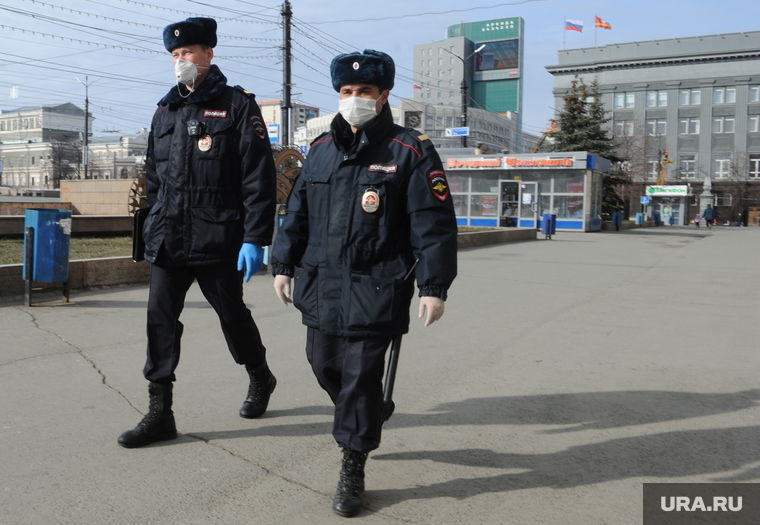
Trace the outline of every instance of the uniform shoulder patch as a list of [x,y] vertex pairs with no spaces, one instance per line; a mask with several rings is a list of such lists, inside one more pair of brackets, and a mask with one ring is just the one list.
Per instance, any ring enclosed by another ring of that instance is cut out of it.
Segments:
[[262,120],[259,116],[254,116],[250,118],[250,123],[254,132],[261,140],[265,140],[268,135],[267,129]]
[[439,169],[433,169],[428,174],[428,181],[433,195],[441,201],[446,201],[449,194],[449,186],[444,171]]
[[255,95],[244,88],[238,85],[236,85],[235,84],[234,89],[238,90],[242,92],[248,96],[255,96]]
[[434,148],[435,146],[427,135],[420,132],[412,128],[406,128],[406,130],[410,135],[414,137],[426,148]]

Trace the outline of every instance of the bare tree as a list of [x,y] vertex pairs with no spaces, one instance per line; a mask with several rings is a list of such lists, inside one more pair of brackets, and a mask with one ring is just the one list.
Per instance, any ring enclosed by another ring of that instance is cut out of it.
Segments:
[[613,127],[616,155],[624,160],[616,165],[615,169],[627,179],[628,183],[617,186],[616,190],[625,204],[625,212],[630,215],[633,210],[638,209],[639,197],[644,194],[644,188],[647,182],[651,182],[651,178],[654,172],[651,164],[654,158],[659,160],[659,138],[648,134],[642,124],[629,121],[628,123],[613,122]]
[[81,146],[78,141],[71,141],[51,139],[50,143],[51,147],[51,156],[49,165],[50,173],[54,188],[58,188],[60,180],[80,179],[80,174]]
[[721,180],[721,186],[725,193],[731,194],[731,203],[729,209],[730,219],[732,222],[740,220],[746,224],[748,215],[751,207],[757,207],[760,200],[760,190],[754,185],[749,182],[754,179],[751,175],[751,169],[755,159],[751,159],[748,152],[733,151],[730,156],[728,164],[727,177]]

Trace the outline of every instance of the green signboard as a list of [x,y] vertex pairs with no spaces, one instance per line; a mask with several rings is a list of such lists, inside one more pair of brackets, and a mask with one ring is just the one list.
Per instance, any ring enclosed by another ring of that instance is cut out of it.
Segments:
[[447,27],[447,38],[460,37],[465,37],[475,42],[493,41],[511,39],[520,37],[520,17],[514,17],[510,18],[506,18],[458,24]]
[[666,186],[646,186],[646,195],[651,196],[687,196],[692,194],[690,186],[684,185],[670,185]]

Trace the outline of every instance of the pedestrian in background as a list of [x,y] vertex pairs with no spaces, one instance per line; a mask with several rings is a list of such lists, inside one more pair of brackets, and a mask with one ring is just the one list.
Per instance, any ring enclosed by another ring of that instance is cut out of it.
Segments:
[[243,299],[243,283],[262,268],[263,246],[269,243],[273,234],[276,191],[276,173],[267,131],[254,95],[239,87],[230,87],[220,69],[211,63],[217,41],[215,20],[208,18],[189,18],[165,27],[163,34],[164,46],[172,55],[177,83],[159,103],[152,122],[147,154],[147,199],[150,210],[144,225],[145,258],[151,265],[147,328],[148,344],[144,376],[149,382],[150,410],[137,427],[122,434],[117,440],[120,445],[130,448],[143,446],[158,440],[174,439],[177,435],[172,408],[172,388],[179,359],[183,326],[179,319],[188,289],[196,279],[202,292],[219,317],[228,348],[236,362],[245,366],[249,376],[248,395],[240,411],[240,417],[257,418],[265,412],[276,381],[268,367],[259,331]]
[[307,328],[306,354],[319,383],[335,404],[333,435],[343,453],[342,467],[332,509],[341,516],[350,517],[360,513],[364,491],[364,469],[368,453],[379,447],[384,414],[382,384],[385,355],[392,338],[408,331],[415,277],[420,292],[419,317],[425,317],[425,327],[442,317],[448,289],[456,275],[457,226],[452,199],[440,158],[428,137],[394,124],[388,99],[394,84],[395,66],[391,57],[382,52],[368,50],[336,56],[331,63],[332,86],[339,94],[339,113],[332,122],[330,131],[315,139],[287,203],[287,215],[274,243],[271,261],[275,291],[284,304],[291,302],[291,277],[294,281],[292,300]]
[[701,216],[698,214],[696,214],[694,218],[694,222],[696,226],[696,228],[700,228],[700,226]]
[[711,205],[708,203],[705,209],[702,214],[702,216],[705,220],[708,229],[712,229],[712,224],[715,218],[714,211]]

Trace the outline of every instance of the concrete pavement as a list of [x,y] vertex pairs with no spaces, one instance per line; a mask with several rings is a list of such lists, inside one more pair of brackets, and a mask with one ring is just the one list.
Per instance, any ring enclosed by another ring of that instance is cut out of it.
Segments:
[[[553,240],[506,244],[460,251],[459,271],[442,320],[426,329],[417,321],[404,339],[395,393],[396,413],[386,425],[381,448],[370,456],[367,466],[367,509],[355,520],[372,524],[641,524],[643,482],[760,481],[760,373],[756,346],[759,340],[760,228],[660,228],[587,234],[558,233]],[[246,298],[260,327],[278,383],[267,413],[261,420],[243,420],[236,415],[247,389],[247,375],[227,353],[216,317],[194,285],[182,317],[185,328],[174,406],[180,438],[131,451],[117,446],[115,437],[138,422],[147,408],[147,384],[140,374],[144,358],[146,285],[72,293],[72,304],[48,303],[28,308],[7,299],[0,306],[0,524],[315,524],[346,523],[330,511],[341,456],[331,436],[330,400],[316,384],[303,353],[305,330],[296,311],[277,302],[269,276],[259,274],[246,285]]]

